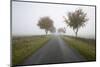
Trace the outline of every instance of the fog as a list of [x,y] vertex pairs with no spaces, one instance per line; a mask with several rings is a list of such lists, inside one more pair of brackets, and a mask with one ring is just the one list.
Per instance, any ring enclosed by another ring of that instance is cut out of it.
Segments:
[[[90,19],[86,22],[85,26],[80,28],[78,34],[78,36],[83,37],[95,38],[95,7],[90,6],[86,6],[72,5],[68,5],[52,4],[40,3],[36,3],[20,2],[14,2],[16,1],[12,2],[12,35],[14,36],[18,36],[33,35],[44,35],[45,33],[44,29],[41,29],[37,26],[38,22],[38,21],[41,17],[48,16],[54,21],[54,25],[56,28],[56,29],[64,27],[66,28],[66,32],[65,35],[70,35],[75,36],[75,35],[72,28],[68,27],[64,21],[63,16],[67,16],[68,12],[76,11],[74,10],[81,8],[86,14],[87,12],[87,18]],[[56,34],[58,34],[57,32]]]

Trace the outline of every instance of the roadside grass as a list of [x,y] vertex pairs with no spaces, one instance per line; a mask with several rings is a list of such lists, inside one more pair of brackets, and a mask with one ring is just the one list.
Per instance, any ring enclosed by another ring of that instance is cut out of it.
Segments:
[[22,63],[24,60],[34,53],[40,48],[45,45],[45,43],[49,41],[50,40],[50,36],[28,36],[30,37],[26,36],[24,37],[13,37],[12,40],[12,64],[15,65]]
[[[94,47],[96,47],[96,46],[95,42],[96,43],[95,39],[92,39],[79,37],[76,38],[75,36],[67,36],[68,37],[74,39],[80,40],[86,43],[88,43],[88,45],[90,45]],[[66,36],[65,36],[65,37],[66,37]]]
[[[72,48],[75,48],[80,54],[83,55],[88,61],[95,61],[96,60],[96,49],[95,49],[95,46],[92,46],[95,45],[95,43],[92,43],[92,41],[90,41],[90,39],[84,39],[84,38],[83,39],[82,38],[80,39],[80,38],[75,38],[75,37],[65,37],[65,36],[63,38],[66,43],[68,43],[69,46],[71,46]],[[95,42],[95,39],[94,42]],[[91,43],[90,42],[91,42]]]

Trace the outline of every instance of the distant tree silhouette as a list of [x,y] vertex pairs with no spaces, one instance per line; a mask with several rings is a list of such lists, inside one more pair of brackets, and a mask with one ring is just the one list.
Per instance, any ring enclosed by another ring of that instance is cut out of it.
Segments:
[[55,33],[56,32],[56,28],[54,26],[50,28],[50,31],[51,33]]
[[78,32],[79,28],[85,26],[85,23],[88,19],[86,17],[87,14],[82,11],[82,9],[77,9],[79,10],[75,10],[74,12],[69,12],[68,14],[68,18],[64,17],[65,21],[67,24],[67,25],[71,27],[75,33],[76,37],[77,37]]
[[66,29],[64,28],[59,28],[58,31],[60,33],[66,33]]
[[52,19],[51,19],[48,17],[41,17],[43,18],[39,18],[41,19],[39,20],[37,25],[41,28],[39,29],[45,29],[46,34],[47,36],[48,31],[51,31],[51,28],[55,27],[53,26],[53,22]]

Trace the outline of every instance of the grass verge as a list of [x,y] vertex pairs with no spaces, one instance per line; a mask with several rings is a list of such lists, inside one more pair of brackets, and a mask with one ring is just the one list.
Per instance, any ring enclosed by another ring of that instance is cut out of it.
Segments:
[[50,36],[33,36],[29,37],[13,37],[12,42],[12,61],[13,63],[12,64],[14,65],[22,63],[24,60],[34,53],[40,48],[45,45],[45,43],[49,41],[50,40]]
[[91,46],[96,44],[92,43],[88,43],[88,40],[86,41],[85,42],[83,38],[83,40],[78,38],[72,37],[74,38],[70,37],[66,37],[64,36],[63,38],[65,42],[69,44],[69,47],[70,45],[73,49],[74,48],[82,55],[89,61],[95,61],[96,59],[96,51],[94,46]]

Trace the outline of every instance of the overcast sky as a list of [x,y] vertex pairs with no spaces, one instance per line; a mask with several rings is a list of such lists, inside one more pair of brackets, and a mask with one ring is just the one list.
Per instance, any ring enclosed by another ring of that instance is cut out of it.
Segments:
[[83,9],[84,12],[87,13],[87,16],[89,20],[86,23],[85,27],[80,28],[78,34],[78,36],[82,36],[95,37],[95,7],[85,6],[68,5],[52,4],[34,3],[22,2],[12,2],[12,35],[16,36],[17,35],[38,35],[45,34],[45,31],[44,30],[39,28],[37,25],[38,21],[40,18],[41,17],[48,16],[54,21],[54,25],[56,28],[57,29],[62,27],[66,27],[66,33],[64,34],[69,35],[75,35],[73,31],[73,29],[69,28],[64,21],[63,16],[67,16],[68,12],[70,12],[75,11],[75,10],[80,8]]

